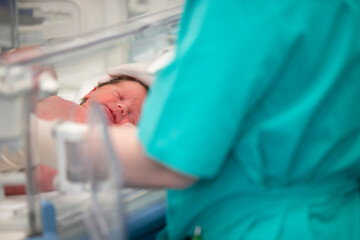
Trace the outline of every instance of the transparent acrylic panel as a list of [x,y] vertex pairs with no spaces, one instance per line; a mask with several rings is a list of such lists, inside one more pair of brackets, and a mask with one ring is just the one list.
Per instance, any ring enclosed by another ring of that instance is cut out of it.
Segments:
[[87,147],[86,151],[88,155],[86,167],[86,175],[88,179],[91,197],[90,198],[90,205],[85,217],[86,226],[90,233],[93,239],[125,239],[125,232],[123,220],[123,209],[121,192],[123,184],[122,173],[119,163],[112,146],[107,130],[107,123],[102,109],[99,105],[95,103],[90,111],[89,118],[89,133],[86,138]]
[[[5,164],[8,169],[0,169],[0,184],[4,194],[0,200],[0,208],[10,210],[1,212],[0,219],[0,239],[9,239],[9,233],[25,236],[38,236],[42,233],[40,200],[46,200],[53,204],[56,210],[56,221],[58,233],[62,240],[80,236],[94,236],[87,226],[92,224],[99,225],[100,236],[113,236],[110,234],[121,234],[109,230],[107,235],[100,222],[84,222],[85,214],[93,215],[97,211],[108,213],[111,209],[103,209],[102,206],[118,206],[119,192],[111,188],[96,188],[103,179],[92,178],[89,182],[89,166],[88,161],[96,163],[96,159],[91,160],[96,154],[88,155],[88,145],[94,143],[86,139],[86,132],[92,127],[97,130],[94,124],[90,124],[88,115],[91,108],[84,110],[79,103],[84,96],[97,85],[99,79],[112,67],[131,62],[144,62],[151,61],[165,48],[175,44],[182,7],[176,7],[168,10],[129,19],[124,23],[73,39],[69,39],[59,42],[35,47],[23,48],[0,57],[0,105],[2,113],[0,119],[1,123],[0,140],[2,154],[0,164]],[[150,190],[128,189],[123,191],[126,195],[123,200],[128,206],[125,214],[132,214],[147,205],[140,197],[149,196],[152,203],[164,198],[163,192],[150,196]],[[100,152],[109,164],[115,162],[110,160],[109,151]],[[118,208],[111,217],[120,218],[122,209]],[[92,203],[102,205],[89,212]],[[6,161],[10,152],[13,160],[10,165]],[[13,166],[19,158],[22,164],[18,167]],[[24,186],[26,182],[27,195],[18,195],[25,192]],[[102,129],[96,131],[100,139]],[[8,196],[11,189],[16,195]],[[116,182],[112,177],[113,188]],[[113,204],[104,204],[108,200]],[[111,172],[105,171],[108,177]],[[14,188],[23,186],[23,189]],[[106,117],[106,112],[101,108]]]
[[116,0],[104,0],[100,1],[94,0],[70,0],[66,1],[58,0],[5,0],[0,2],[0,29],[2,34],[0,36],[0,46],[3,52],[19,47],[47,43],[59,39],[78,36],[80,34],[96,30],[119,23],[128,18],[127,7],[126,1]]
[[[18,66],[10,65],[7,67],[0,67],[0,107],[2,113],[0,117],[0,209],[0,232],[5,232],[6,236],[0,238],[4,239],[11,235],[31,235],[40,232],[40,222],[35,213],[39,211],[35,193],[34,176],[32,168],[26,168],[27,165],[32,166],[33,158],[29,129],[30,115],[37,101],[35,91],[36,87],[35,81],[32,80],[33,69],[27,66]],[[16,196],[11,198],[4,195],[16,195],[21,192],[23,195],[26,189],[29,195]],[[10,62],[9,58],[3,60]],[[30,184],[25,186],[25,182]]]
[[100,1],[96,0],[70,0],[66,1],[60,0],[2,0],[0,3],[0,33],[0,52],[5,52],[19,47],[30,46],[47,43],[66,38],[73,37],[120,23],[129,18],[174,7],[182,4],[184,0],[104,0]]
[[165,9],[179,5],[184,3],[184,0],[129,0],[127,1],[128,11],[128,16],[131,17],[137,16],[145,13],[157,11]]

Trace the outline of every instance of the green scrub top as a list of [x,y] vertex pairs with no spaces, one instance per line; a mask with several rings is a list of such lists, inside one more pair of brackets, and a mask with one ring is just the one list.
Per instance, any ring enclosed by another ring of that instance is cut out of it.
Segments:
[[168,190],[168,205],[166,238],[171,239],[182,239],[192,235],[196,226],[202,227],[202,239],[325,239],[360,239],[360,197],[359,192],[360,156],[360,0],[288,0],[284,1],[268,0],[189,1],[186,5],[179,34],[177,52],[173,63],[161,72],[151,90],[145,104],[139,128],[139,138],[148,156],[178,172],[199,178],[196,184],[184,190]]

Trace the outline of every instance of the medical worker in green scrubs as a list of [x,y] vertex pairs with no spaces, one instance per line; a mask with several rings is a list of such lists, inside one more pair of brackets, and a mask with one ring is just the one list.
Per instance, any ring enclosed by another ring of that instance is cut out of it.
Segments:
[[360,0],[287,0],[283,1],[267,0],[235,0],[229,1],[207,0],[187,1],[179,35],[177,51],[174,61],[160,73],[147,98],[138,131],[127,126],[111,129],[111,134],[125,170],[126,181],[129,186],[168,187],[167,227],[161,236],[165,239],[183,239],[194,234],[194,229],[200,226],[202,239],[252,239],[256,240],[283,239],[334,239],[339,240],[360,239],[360,196],[359,192],[360,158]]

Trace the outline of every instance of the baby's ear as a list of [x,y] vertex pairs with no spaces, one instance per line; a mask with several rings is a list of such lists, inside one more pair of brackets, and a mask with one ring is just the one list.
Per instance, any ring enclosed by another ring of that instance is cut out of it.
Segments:
[[85,100],[89,99],[89,98],[92,94],[93,92],[97,90],[98,87],[94,87],[91,91],[84,96],[83,99],[87,99]]

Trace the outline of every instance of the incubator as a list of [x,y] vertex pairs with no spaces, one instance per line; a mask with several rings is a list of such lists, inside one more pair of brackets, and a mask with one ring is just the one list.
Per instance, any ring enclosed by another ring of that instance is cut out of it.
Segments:
[[80,34],[101,29],[122,22],[128,18],[140,15],[148,12],[152,12],[161,10],[176,6],[183,2],[180,0],[104,0],[100,1],[96,0],[69,0],[65,1],[61,0],[2,0],[0,3],[0,33],[0,52],[6,51],[23,46],[30,45],[47,43],[59,39],[70,37],[74,37]]
[[[54,95],[78,104],[80,100],[110,68],[126,63],[137,62],[150,62],[166,49],[173,47],[182,9],[179,5],[166,10],[130,18],[120,24],[105,28],[92,33],[35,47],[28,47],[0,56],[0,63],[0,221],[0,239],[137,239],[162,227],[165,207],[165,192],[161,190],[133,189],[124,189],[122,183],[122,171],[108,135],[108,125],[102,109],[94,103],[90,110],[85,124],[77,122],[73,111],[69,111],[67,118],[50,121],[38,118],[37,113],[40,102]],[[153,63],[150,72],[155,72],[162,60]],[[147,229],[144,234],[141,229]]]

